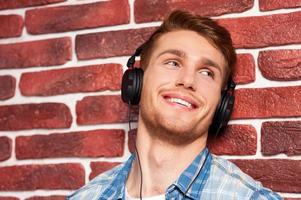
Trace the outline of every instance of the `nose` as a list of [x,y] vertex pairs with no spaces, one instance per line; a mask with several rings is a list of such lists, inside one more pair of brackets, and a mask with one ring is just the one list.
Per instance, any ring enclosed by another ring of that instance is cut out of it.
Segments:
[[182,68],[182,70],[180,70],[178,76],[177,75],[176,86],[178,86],[183,87],[190,90],[194,91],[196,90],[195,75],[194,70],[189,69],[185,68]]

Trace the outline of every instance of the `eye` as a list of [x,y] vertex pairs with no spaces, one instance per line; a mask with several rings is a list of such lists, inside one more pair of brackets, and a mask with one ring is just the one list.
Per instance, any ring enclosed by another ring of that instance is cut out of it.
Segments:
[[199,73],[203,75],[208,76],[212,78],[214,78],[214,73],[211,71],[207,69],[202,69],[202,71],[201,69]]
[[180,67],[180,66],[179,62],[178,62],[174,60],[171,60],[167,61],[163,64],[166,65],[170,68],[176,68]]

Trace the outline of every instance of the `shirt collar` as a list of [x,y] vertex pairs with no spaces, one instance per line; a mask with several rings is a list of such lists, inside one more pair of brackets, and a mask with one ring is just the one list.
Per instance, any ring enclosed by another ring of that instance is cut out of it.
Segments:
[[[167,192],[174,189],[174,187],[178,188],[184,194],[192,199],[200,199],[200,192],[203,186],[209,175],[210,165],[212,157],[207,148],[205,148],[202,152],[201,151],[194,160],[171,186],[167,190]],[[115,192],[114,199],[124,199],[125,189],[125,185],[127,178],[132,166],[132,164],[135,159],[135,154],[132,154],[128,160],[124,164],[112,185],[117,185]],[[110,185],[108,189],[107,187],[107,192],[112,192]]]
[[[134,154],[132,154],[128,160],[123,165],[118,173],[117,177],[115,179],[107,188],[103,193],[104,197],[105,196],[115,197],[112,199],[124,199],[125,187],[126,181],[132,166],[133,161],[135,158]],[[112,191],[113,186],[115,186],[117,187],[113,190]],[[112,194],[113,193],[115,194]]]
[[168,190],[172,190],[174,186],[175,187],[178,188],[186,196],[191,198],[192,199],[200,199],[201,193],[202,188],[204,187],[205,183],[208,178],[210,169],[210,165],[212,157],[207,148],[206,148],[201,152],[200,152],[196,158],[194,160],[179,177],[175,182]]

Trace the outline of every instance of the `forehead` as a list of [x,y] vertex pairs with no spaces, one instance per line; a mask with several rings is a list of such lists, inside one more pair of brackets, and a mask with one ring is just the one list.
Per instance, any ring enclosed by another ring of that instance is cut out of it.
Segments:
[[193,31],[187,30],[177,30],[162,34],[156,41],[154,44],[153,52],[151,57],[155,57],[162,53],[162,52],[167,51],[171,49],[179,50],[183,52],[191,57],[196,59],[200,58],[212,60],[218,64],[221,68],[225,68],[225,59],[223,55],[220,50],[219,50],[210,42],[204,37],[197,33]]

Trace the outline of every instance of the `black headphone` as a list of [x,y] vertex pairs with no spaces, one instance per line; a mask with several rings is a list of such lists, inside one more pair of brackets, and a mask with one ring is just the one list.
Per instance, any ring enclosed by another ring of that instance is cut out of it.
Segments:
[[[140,68],[135,68],[134,66],[135,62],[135,58],[141,54],[143,48],[145,43],[140,46],[140,47],[136,49],[135,53],[128,59],[127,64],[128,69],[125,72],[122,78],[121,93],[122,101],[130,105],[138,105],[139,103],[142,89],[143,77],[143,70]],[[222,131],[226,127],[231,115],[233,108],[235,98],[234,97],[234,90],[236,85],[233,81],[231,76],[228,81],[226,89],[222,91],[221,98],[220,102],[215,112],[214,117],[211,124],[209,128],[209,137],[217,137]]]

